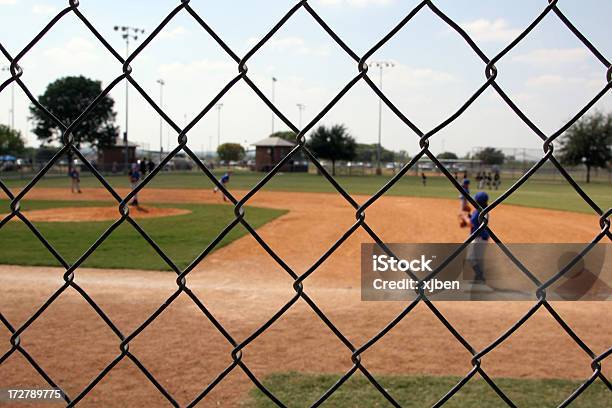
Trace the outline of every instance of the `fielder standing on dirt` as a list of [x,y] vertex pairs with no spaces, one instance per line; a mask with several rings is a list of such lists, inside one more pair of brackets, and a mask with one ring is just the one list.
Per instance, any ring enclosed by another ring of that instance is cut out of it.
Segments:
[[74,165],[70,167],[69,172],[69,176],[71,179],[71,192],[74,193],[82,193],[82,192],[80,188],[80,174],[76,166],[74,166]]
[[[225,187],[228,182],[230,181],[231,171],[227,171],[229,172],[224,173],[222,177],[219,180],[220,183]],[[213,190],[213,193],[216,193],[219,189],[216,185]],[[227,201],[227,198],[224,193],[223,196],[223,201]]]
[[[485,245],[488,241],[490,237],[489,233],[485,228],[477,234],[472,242],[468,247],[466,259],[474,271],[473,288],[477,290],[484,290],[493,291],[486,285],[486,281],[482,262],[485,249]],[[469,220],[470,230],[470,235],[474,233],[481,225],[479,219],[481,213],[480,209],[476,208],[466,221],[466,227]],[[488,207],[488,193],[480,191],[474,195],[474,199],[479,205],[482,208]]]

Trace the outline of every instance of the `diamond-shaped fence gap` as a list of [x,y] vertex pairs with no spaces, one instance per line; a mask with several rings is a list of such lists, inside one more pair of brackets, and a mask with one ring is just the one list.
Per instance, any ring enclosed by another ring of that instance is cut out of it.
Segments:
[[[5,264],[24,264],[35,265],[62,266],[62,261],[48,251],[45,245],[35,234],[28,225],[15,215],[0,228],[0,244],[4,250],[0,254],[0,260]],[[43,240],[49,231],[48,224],[36,222],[32,225],[38,232],[43,234]],[[23,205],[25,209],[39,207],[36,205],[30,207],[29,202]],[[8,213],[3,213],[3,220]],[[39,226],[43,230],[38,230]],[[48,203],[42,203],[43,206]]]
[[[337,374],[336,380],[340,379],[340,374],[349,370],[354,365],[351,361],[351,352],[320,319],[303,300],[299,300],[288,312],[279,319],[263,333],[244,348],[244,361],[259,378],[263,379],[279,370],[279,367],[284,367],[284,371],[296,372],[333,373]],[[295,406],[298,402],[295,395],[286,399],[281,399],[286,406]],[[273,386],[270,391],[276,395],[276,390]],[[313,404],[318,397],[307,403]]]
[[[181,294],[174,302],[130,342],[130,351],[150,372],[163,387],[183,406],[192,400],[220,373],[233,362],[231,356],[232,346],[187,295]],[[166,338],[170,341],[158,342],[158,338]],[[203,303],[207,304],[207,296],[202,296]],[[159,359],[160,354],[169,359]],[[197,364],[185,364],[190,361]],[[184,348],[187,343],[189,348]]]
[[[481,366],[493,379],[505,377],[510,378],[562,378],[574,380],[585,380],[592,374],[591,357],[570,338],[547,311],[541,308],[510,336],[481,358]],[[558,405],[569,395],[558,394]],[[531,400],[538,401],[538,391],[534,390]],[[513,395],[509,394],[510,399],[514,399]]]
[[127,394],[123,400],[125,404],[134,406],[138,405],[153,406],[171,406],[169,401],[164,396],[155,386],[129,358],[125,357],[90,391],[87,394],[80,403],[85,406],[90,405],[105,406],[112,405],[114,397],[120,394]]
[[[83,267],[91,267],[117,269],[129,268],[155,270],[172,271],[172,268],[164,260],[138,231],[125,220],[107,237],[83,263]],[[134,218],[139,224],[143,221],[137,218],[141,212],[147,215],[146,211],[154,211],[152,207],[143,207],[143,209],[134,208],[129,211],[135,213]]]
[[[550,134],[557,130],[563,122],[574,116],[606,86],[606,68],[589,49],[561,24],[556,16],[549,14],[531,33],[496,64],[499,73],[496,82],[524,113],[546,134]],[[606,107],[611,107],[609,96]]]
[[[23,74],[20,78],[36,99],[45,92],[48,84],[58,79],[71,76],[83,76],[102,83],[102,89],[110,83],[122,73],[120,63],[73,13],[68,13],[57,23],[18,61],[18,65],[23,68]],[[78,101],[72,98],[73,103],[79,111],[84,111],[87,106],[96,96],[92,96],[91,100]],[[60,114],[65,107],[59,106],[47,106],[44,102],[42,104],[53,113]],[[24,92],[16,85],[16,95]],[[75,109],[71,105],[69,109]],[[70,39],[65,41],[66,36]]]
[[[385,242],[419,243],[430,242],[464,242],[469,235],[469,228],[461,228],[459,215],[462,206],[459,198],[460,194],[453,184],[428,161],[424,160],[413,167],[419,168],[418,172],[414,170],[410,170],[404,175],[381,197],[375,201],[366,211],[366,221],[373,231]],[[392,220],[387,217],[390,212],[403,215]],[[461,183],[463,174],[460,173],[458,182]],[[425,172],[425,185],[422,177]]]
[[[433,128],[456,111],[473,94],[486,82],[483,73],[485,64],[461,37],[430,11],[426,7],[368,59],[369,65],[368,76],[379,88],[382,74],[382,87],[385,94],[397,108],[423,131]],[[421,41],[423,34],[430,39],[426,42]],[[369,107],[368,111],[375,112],[377,107]],[[426,109],[427,106],[436,106],[436,110]],[[414,59],[413,55],[419,55],[418,61]],[[462,64],[455,64],[460,60]]]
[[[297,2],[290,1],[256,4],[247,0],[237,0],[232,3],[209,3],[193,2],[188,5],[196,14],[200,16],[209,27],[216,32],[229,47],[240,56],[244,55],[253,47],[249,39],[254,38],[260,39],[266,35],[270,29],[284,17]],[[235,24],[229,26],[226,19],[228,14],[231,14]],[[262,14],[256,20],[252,17],[256,14]]]
[[[274,191],[260,191],[248,202],[254,206],[264,206],[289,211],[269,225],[257,230],[257,234],[298,274],[304,273],[338,241],[355,223],[355,210],[340,196],[327,193],[315,194],[307,194],[296,192]],[[324,220],[328,223],[324,228],[322,224],[309,222],[313,217]],[[251,210],[247,209],[247,221]],[[322,200],[326,203],[323,207]],[[305,182],[313,182],[306,179]]]
[[[85,387],[87,383],[115,357],[119,340],[115,334],[85,300],[81,295],[72,289],[68,288],[29,326],[20,334],[21,344],[44,369],[47,374],[70,395],[74,395]],[[69,347],[71,351],[68,357],[58,351]]]
[[[17,35],[8,25],[4,24],[0,28],[0,35],[2,39],[2,44],[12,56],[16,56],[58,13],[68,6],[68,2],[61,2],[61,4],[55,4],[55,7],[47,13],[41,14],[34,13],[29,10],[25,11],[23,8],[17,7],[4,7],[2,16],[4,21],[18,21],[24,17],[24,10],[27,14],[29,19],[29,24],[24,24],[23,30]],[[76,21],[69,16],[66,16],[69,20]],[[3,60],[2,65],[5,65]]]
[[[118,206],[101,201],[114,199],[108,191],[99,188],[92,196],[93,200],[85,200],[77,187],[71,184],[71,177],[66,176],[68,166],[67,159],[62,158],[49,170],[57,175],[51,175],[37,184],[28,192],[20,202],[20,212],[65,261],[72,265],[87,250],[114,221],[120,218]],[[6,248],[13,248],[5,253],[6,256],[22,256],[22,262],[12,262],[19,264],[25,263],[35,265],[57,265],[58,261],[50,262],[48,257],[52,254],[48,251],[23,252],[28,251],[27,246],[42,244],[40,240],[24,222],[15,216],[8,227],[16,229],[18,235],[22,236],[21,240],[6,240]],[[65,184],[65,188],[48,188],[42,186],[47,185],[60,184]],[[72,163],[72,167],[81,169],[85,166]],[[97,179],[90,182],[98,183]],[[72,159],[78,164],[78,159]]]
[[[27,321],[31,315],[38,310],[44,302],[48,299],[64,284],[63,275],[65,271],[63,268],[42,267],[38,268],[32,279],[21,279],[24,267],[12,265],[3,265],[0,269],[0,275],[3,281],[3,294],[0,298],[0,311],[6,320],[16,329]],[[9,339],[11,334],[8,328],[2,325],[2,334],[7,336],[5,340],[0,343],[2,352],[7,351],[10,346]],[[30,251],[40,251],[45,250],[42,248],[30,248]],[[10,264],[10,259],[2,262],[4,264]],[[0,230],[1,237],[6,226]]]
[[[119,329],[126,335],[137,328],[148,317],[172,294],[176,291],[176,275],[167,271],[162,272],[121,269],[112,270],[106,269],[99,269],[79,268],[76,274],[78,278],[74,280],[96,303]],[[109,276],[113,277],[112,283],[105,283]]]
[[[308,4],[325,23],[358,55],[362,55],[371,49],[371,47],[387,34],[417,8],[419,8],[418,14],[425,12],[426,7],[417,0],[411,0],[400,3],[386,4],[384,8],[379,5],[373,7],[353,7],[347,14],[347,9],[331,3],[324,4],[313,2]],[[353,37],[349,34],[353,30],[358,30],[361,35]],[[366,26],[368,30],[364,30],[364,21],[369,21],[373,23]],[[411,24],[411,19],[407,24]]]
[[[465,31],[481,50],[490,58],[500,52],[526,28],[546,7],[547,3],[529,2],[521,5],[521,13],[507,13],[502,9],[493,5],[483,5],[479,7],[471,7],[469,0],[461,0],[457,2],[450,0],[435,1],[433,5]],[[456,35],[456,31],[449,26],[442,35],[449,36]]]
[[[528,180],[499,206],[491,212],[490,222],[495,232],[502,241],[519,243],[530,242],[536,243],[567,242],[591,242],[601,230],[599,223],[599,217],[595,212],[569,184],[561,176],[554,167],[546,165],[541,168]],[[604,206],[610,195],[606,192],[605,183],[594,182],[590,184],[579,183],[596,202]],[[484,190],[493,198],[498,197],[501,191],[485,187]],[[502,181],[507,177],[502,173]],[[517,222],[518,213],[521,221]],[[560,207],[561,201],[565,206]],[[517,207],[517,203],[523,204]],[[533,162],[526,165],[531,166]]]
[[[376,377],[384,375],[396,374],[423,375],[465,375],[471,368],[470,362],[472,355],[443,325],[424,304],[418,304],[389,331],[384,336],[374,343],[361,354],[362,361],[372,372]],[[379,305],[378,309],[385,308],[394,309],[391,318],[386,317],[384,321],[388,323],[398,315],[410,302],[405,300],[401,305],[390,307],[393,302],[371,302]],[[443,315],[452,322],[456,319],[455,312],[442,303],[440,308]],[[364,314],[374,316],[378,314],[374,307],[364,308]],[[384,327],[381,325],[376,328],[378,333]],[[358,337],[362,338],[363,331],[359,331]],[[361,346],[366,342],[362,340],[357,346]],[[393,389],[388,391],[393,395]]]
[[[298,10],[285,25],[278,30],[247,62],[249,77],[254,83],[294,125],[300,128],[300,115],[302,127],[306,126],[357,73],[355,61],[341,49],[339,45],[321,28],[305,10]],[[288,130],[288,126],[275,116],[274,130]],[[260,39],[255,37],[248,40],[251,46],[255,46]],[[270,110],[268,125],[271,130],[272,113]],[[333,72],[328,69],[329,65],[336,68]],[[299,100],[289,95],[300,95]],[[305,106],[300,109],[297,104]]]
[[566,30],[572,30],[572,27],[578,31],[573,33],[578,38],[582,37],[606,58],[612,55],[612,48],[606,40],[605,34],[595,29],[601,20],[605,17],[605,13],[598,13],[592,16],[588,17],[583,13],[581,13],[579,5],[570,3],[564,4],[557,4],[553,11],[560,24],[564,24],[567,26]]
[[[187,13],[183,11],[176,15],[130,64],[133,70],[132,76],[159,107],[161,98],[162,108],[178,126],[185,127],[185,114],[189,123],[220,90],[237,75],[237,65],[206,31]],[[140,123],[142,128],[131,128],[131,134],[159,135],[159,114],[151,110],[151,116],[146,116],[142,108],[129,111],[135,115],[134,123]],[[155,141],[151,147],[154,151],[159,148],[157,137],[147,138]],[[164,143],[164,151],[168,147]],[[168,127],[164,120],[163,126]],[[210,112],[211,117],[216,112]],[[122,102],[125,97],[119,98]]]
[[187,285],[194,293],[235,338],[245,337],[270,319],[282,307],[294,297],[293,280],[287,271],[280,266],[259,244],[251,235],[247,235],[207,256],[187,275]]
[[[146,216],[157,213],[161,216],[135,220],[146,234],[158,244],[163,253],[167,256],[182,270],[198,259],[209,246],[215,244],[209,250],[215,251],[246,235],[248,231],[242,226],[236,224],[233,208],[222,200],[220,191],[214,193],[212,189],[206,191],[201,200],[194,199],[189,202],[179,204],[175,203],[153,204],[141,201],[147,196],[143,193],[139,198],[139,207],[132,207],[131,212],[135,216]],[[266,224],[284,213],[284,211],[266,208],[259,208],[248,206],[246,219],[255,229]],[[227,228],[230,228],[219,242],[216,237]]]

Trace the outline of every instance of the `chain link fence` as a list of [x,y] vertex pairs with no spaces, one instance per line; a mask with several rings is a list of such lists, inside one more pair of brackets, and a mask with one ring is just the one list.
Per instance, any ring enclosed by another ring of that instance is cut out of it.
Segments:
[[[191,6],[189,0],[182,0],[126,59],[115,50],[80,10],[78,0],[70,0],[68,6],[57,14],[17,55],[11,55],[1,43],[0,50],[10,64],[11,77],[0,85],[0,93],[15,81],[31,102],[63,130],[63,147],[33,178],[17,195],[0,181],[0,186],[11,201],[11,213],[0,221],[0,228],[13,218],[19,218],[66,270],[63,276],[64,282],[22,326],[15,326],[0,313],[0,321],[11,333],[9,350],[0,357],[0,365],[19,352],[51,387],[62,388],[60,384],[48,375],[20,342],[21,336],[67,288],[75,289],[116,335],[121,353],[76,395],[63,394],[67,406],[76,406],[121,360],[130,359],[172,406],[180,406],[172,396],[130,350],[130,343],[167,308],[182,293],[186,294],[232,346],[231,363],[186,406],[194,406],[204,399],[232,370],[242,370],[257,388],[278,406],[285,406],[261,381],[242,359],[243,350],[291,308],[301,297],[352,354],[352,367],[311,406],[320,406],[352,376],[359,371],[392,406],[400,406],[391,393],[381,385],[362,360],[361,355],[376,343],[412,311],[419,302],[424,303],[461,345],[472,354],[472,366],[468,373],[433,406],[442,406],[478,373],[507,406],[515,407],[513,402],[481,366],[481,359],[507,339],[540,309],[545,309],[591,360],[592,375],[570,394],[559,406],[568,406],[596,380],[601,380],[612,391],[612,386],[602,371],[602,362],[612,354],[612,347],[597,356],[560,316],[546,298],[546,290],[597,243],[611,241],[610,218],[612,209],[601,209],[566,171],[554,154],[554,141],[611,89],[612,83],[612,65],[564,14],[557,0],[544,1],[543,10],[517,37],[495,56],[488,57],[462,28],[431,1],[422,1],[403,18],[394,28],[363,55],[358,55],[334,31],[306,0],[298,1],[255,46],[243,56],[237,55]],[[352,344],[318,307],[305,291],[305,281],[360,227],[390,255],[394,255],[366,221],[366,211],[422,158],[429,158],[457,190],[476,208],[481,208],[480,227],[447,259],[424,280],[431,279],[467,246],[482,229],[487,229],[493,239],[513,262],[533,283],[537,301],[516,323],[485,348],[477,350],[464,338],[426,296],[422,287],[414,300],[376,335],[364,344]],[[459,109],[433,129],[427,131],[419,128],[387,98],[368,75],[368,59],[417,15],[428,9],[457,33],[482,61],[484,70],[484,82]],[[334,179],[305,145],[305,135],[357,82],[364,82],[402,122],[419,136],[421,150],[377,192],[364,203],[359,205]],[[498,74],[496,64],[537,26],[548,15],[555,15],[602,64],[602,89],[568,122],[552,134],[546,135],[521,110],[496,82]],[[599,217],[600,232],[569,265],[547,281],[541,282],[513,255],[488,226],[488,214],[518,189],[544,164],[553,165],[565,179]],[[326,252],[303,273],[293,270],[274,252],[245,219],[245,204],[273,178],[284,164],[300,151],[315,165],[323,176],[354,209],[356,221]],[[493,89],[542,142],[542,150],[540,159],[506,191],[484,209],[462,189],[453,175],[429,150],[429,140],[458,117],[488,88]],[[302,129],[295,126],[248,77],[247,63],[299,9],[308,13],[356,64],[357,73],[327,105]],[[188,146],[188,132],[240,81],[245,82],[281,121],[297,134],[297,146],[242,198],[236,198],[215,178],[209,169]],[[216,246],[238,224],[245,227],[259,244],[294,281],[295,295],[265,323],[243,340],[235,339],[190,289],[186,277]],[[233,203],[235,218],[187,268],[180,269],[130,215],[128,202],[155,177],[163,166],[182,150],[197,164],[203,176],[211,180]],[[74,145],[71,133],[91,111],[97,102],[123,81],[128,81],[178,135],[178,144],[162,162],[142,180],[139,186],[125,197],[120,196]],[[238,72],[192,121],[182,128],[161,109],[132,76],[131,63],[178,13],[187,13],[216,41],[236,64]],[[62,123],[46,107],[41,105],[21,79],[23,72],[19,62],[58,22],[70,14],[75,15],[123,67],[123,71],[103,91],[68,127]],[[122,223],[128,223],[142,236],[176,274],[176,291],[131,333],[122,332],[95,301],[74,281],[79,267]],[[79,158],[117,202],[120,216],[77,261],[71,264],[62,257],[20,210],[20,203],[37,183],[64,154],[70,152]]]

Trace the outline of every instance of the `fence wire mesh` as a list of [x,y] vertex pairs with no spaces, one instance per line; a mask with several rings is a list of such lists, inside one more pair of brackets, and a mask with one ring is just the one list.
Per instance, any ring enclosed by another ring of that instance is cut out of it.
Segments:
[[[62,388],[27,351],[20,341],[22,335],[67,288],[75,289],[117,336],[120,352],[89,384],[76,395],[62,394],[67,406],[75,406],[123,359],[130,359],[172,406],[180,406],[175,399],[129,349],[130,343],[184,292],[232,346],[230,364],[215,377],[187,406],[197,406],[232,370],[241,369],[257,388],[278,406],[286,406],[261,381],[243,360],[243,349],[253,342],[292,307],[301,297],[351,353],[352,367],[332,386],[311,405],[320,406],[352,376],[359,370],[392,406],[401,406],[366,367],[361,355],[376,343],[409,314],[421,301],[472,356],[471,367],[465,376],[433,406],[442,406],[478,373],[504,404],[511,407],[517,406],[481,366],[481,359],[507,339],[540,309],[544,308],[591,360],[592,375],[571,393],[558,407],[568,406],[596,380],[601,380],[611,392],[612,386],[602,371],[602,362],[612,354],[612,347],[598,355],[575,333],[546,299],[546,290],[597,243],[611,241],[610,218],[612,209],[601,209],[566,171],[554,154],[554,141],[606,94],[612,85],[612,65],[563,13],[556,0],[545,1],[541,13],[511,42],[492,58],[488,57],[465,31],[430,0],[421,1],[392,30],[361,56],[351,49],[306,0],[300,1],[291,7],[269,32],[242,57],[235,53],[191,6],[189,0],[182,0],[126,59],[117,52],[79,9],[78,0],[70,0],[68,6],[62,10],[16,55],[12,56],[0,42],[0,50],[10,64],[11,77],[0,85],[0,92],[15,82],[33,104],[63,130],[63,147],[33,178],[19,193],[15,194],[0,179],[0,186],[11,201],[11,212],[0,221],[0,229],[12,218],[20,219],[65,269],[63,284],[20,326],[15,326],[0,312],[0,321],[11,333],[9,350],[0,357],[0,366],[18,351],[51,387]],[[360,227],[389,254],[393,254],[366,221],[366,210],[400,180],[425,155],[435,164],[449,181],[474,207],[481,210],[480,227],[447,259],[424,280],[431,279],[467,246],[484,228],[512,261],[533,283],[537,301],[524,315],[494,341],[481,350],[476,349],[453,326],[427,297],[421,287],[417,297],[376,335],[361,345],[352,344],[307,294],[303,283]],[[485,81],[453,114],[429,131],[422,130],[394,105],[368,75],[368,59],[416,16],[428,9],[465,41],[483,63]],[[365,82],[390,110],[409,128],[418,135],[421,149],[401,170],[363,204],[359,204],[329,173],[305,144],[305,136],[348,91],[360,81]],[[526,37],[548,14],[552,14],[602,63],[602,89],[561,128],[549,135],[540,130],[504,91],[496,81],[498,70],[495,64]],[[547,281],[541,282],[516,258],[488,226],[488,214],[521,187],[545,163],[551,163],[599,218],[600,231],[570,264]],[[299,151],[303,152],[331,185],[355,210],[356,221],[326,252],[303,273],[293,270],[265,241],[245,219],[245,204],[278,173],[280,168]],[[488,87],[493,89],[542,142],[542,157],[507,190],[485,208],[480,207],[429,149],[429,140],[461,115]],[[275,106],[248,76],[247,62],[285,25],[298,10],[304,10],[356,64],[357,73],[342,89],[307,125],[300,129]],[[296,146],[241,199],[237,199],[213,175],[210,170],[188,146],[188,133],[239,81],[244,81],[283,123],[296,133]],[[243,226],[269,255],[294,281],[295,295],[267,321],[243,340],[235,339],[187,285],[187,276],[217,245],[238,224]],[[184,151],[233,204],[235,217],[189,266],[181,270],[130,215],[128,204],[179,151]],[[76,147],[71,133],[84,119],[98,102],[122,81],[128,81],[150,105],[178,134],[178,144],[134,190],[122,198]],[[237,65],[238,73],[183,129],[162,110],[132,76],[131,63],[178,13],[188,13]],[[64,124],[36,99],[22,80],[23,70],[18,63],[58,22],[70,14],[74,14],[123,67],[122,71],[70,125]],[[176,274],[176,291],[131,333],[123,333],[101,308],[75,280],[78,267],[123,223],[129,223]],[[72,264],[67,262],[20,210],[20,203],[63,154],[73,152],[112,196],[118,205],[119,218]]]

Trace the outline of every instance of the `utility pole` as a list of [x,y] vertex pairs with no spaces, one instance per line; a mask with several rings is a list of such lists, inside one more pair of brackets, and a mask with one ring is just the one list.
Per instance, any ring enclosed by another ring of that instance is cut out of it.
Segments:
[[[11,127],[14,131],[15,127],[15,98],[14,100],[15,94],[15,81],[11,81],[11,107],[9,113]],[[2,71],[6,71],[10,72],[10,67],[8,66],[4,66],[6,67],[2,67]]]
[[[161,115],[160,114],[159,133],[159,162],[161,163],[162,160],[163,150],[162,134],[163,128],[163,119]],[[159,79],[156,81],[160,86],[160,109],[163,109],[163,86],[165,85],[165,81],[163,79]]]
[[[276,77],[272,77],[272,94],[271,101],[273,105],[275,102],[275,83],[277,82],[277,78]],[[275,133],[274,132],[274,122],[275,114],[276,113],[272,112],[271,125],[271,134]]]
[[[122,36],[126,43],[126,61],[129,57],[129,43],[130,39],[137,41],[138,39],[138,34],[144,34],[145,30],[139,28],[127,26],[117,26],[117,25],[113,27],[115,31],[120,31]],[[126,77],[125,102],[125,120],[124,141],[125,155],[124,162],[126,172],[129,166],[129,159],[128,136],[128,116],[129,86],[129,82]]]
[[[381,161],[381,144],[382,122],[382,98],[379,98],[379,110],[378,133],[377,158],[377,162],[376,173],[378,175],[382,174]],[[382,87],[383,73],[383,68],[392,68],[395,64],[390,61],[376,61],[368,64],[371,68],[373,66],[379,68],[379,88],[382,93],[383,85]]]
[[298,126],[301,131],[302,125],[302,112],[306,107],[306,105],[301,103],[297,103],[296,106],[298,107],[299,113],[299,126]]

